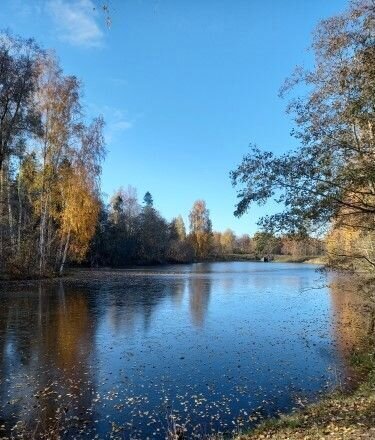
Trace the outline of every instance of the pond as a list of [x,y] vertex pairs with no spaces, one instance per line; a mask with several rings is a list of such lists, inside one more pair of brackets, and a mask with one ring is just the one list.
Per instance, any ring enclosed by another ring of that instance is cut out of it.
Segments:
[[265,418],[300,406],[333,388],[352,381],[348,358],[361,326],[349,311],[351,292],[342,288],[342,280],[317,272],[317,266],[301,264],[226,262],[107,271],[81,270],[63,280],[25,283],[7,283],[0,287],[0,437],[27,431],[48,438],[60,430],[64,438],[166,438],[168,432],[183,427],[191,438],[202,438],[213,432],[232,433],[244,430]]

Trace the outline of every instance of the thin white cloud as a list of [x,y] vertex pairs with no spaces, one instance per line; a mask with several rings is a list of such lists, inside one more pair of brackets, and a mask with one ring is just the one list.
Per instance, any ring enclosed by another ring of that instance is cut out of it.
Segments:
[[129,129],[133,127],[133,123],[131,121],[125,120],[119,120],[111,124],[111,127],[113,131],[124,131]]
[[105,134],[106,142],[109,144],[115,140],[118,140],[122,135],[125,132],[132,129],[136,123],[136,117],[129,118],[128,111],[117,107],[107,105],[99,106],[94,103],[88,103],[89,110],[89,116],[93,117],[100,114],[104,117],[105,123]]
[[97,108],[96,113],[103,114],[108,126],[109,131],[113,133],[116,132],[120,132],[125,131],[133,127],[134,123],[128,116],[128,112],[123,110],[123,109],[107,105],[105,105],[101,108]]
[[133,128],[134,122],[128,119],[121,110],[116,109],[106,117],[106,113],[104,113],[104,117],[107,123],[106,135],[106,139],[107,143],[111,143],[115,140],[120,138],[123,133]]
[[97,15],[94,3],[90,0],[47,0],[47,9],[56,24],[60,39],[76,46],[89,47],[99,47],[103,45],[103,33],[96,21]]
[[135,124],[135,118],[130,118],[127,111],[113,106],[105,105],[101,107],[95,105],[91,105],[93,114],[102,114],[106,123],[105,135],[107,143],[109,144],[115,140],[119,139],[123,133],[133,128]]

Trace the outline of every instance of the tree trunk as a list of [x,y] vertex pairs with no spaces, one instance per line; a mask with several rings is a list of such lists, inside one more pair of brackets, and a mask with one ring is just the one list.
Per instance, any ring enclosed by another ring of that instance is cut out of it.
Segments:
[[2,145],[2,141],[0,138],[0,171],[2,174],[3,168],[4,157]]
[[70,232],[69,230],[67,237],[65,245],[62,259],[60,267],[59,274],[62,275],[64,268],[65,263],[70,240]]
[[[20,256],[21,244],[21,235],[22,219],[23,211],[22,213],[23,208],[22,204],[21,185],[21,172],[19,168],[18,179],[18,183],[17,187],[18,195],[18,217],[17,246],[17,252],[18,256]],[[20,163],[20,167],[21,169],[21,165]]]
[[14,255],[15,247],[14,226],[13,221],[13,213],[11,195],[11,184],[10,177],[8,177],[7,193],[8,213],[9,232],[11,247],[11,251]]
[[63,252],[64,240],[61,236],[60,243],[57,253],[55,263],[55,270],[57,271],[61,262],[62,252]]
[[47,211],[47,197],[44,201],[44,206],[41,206],[41,214],[40,227],[39,248],[40,257],[39,266],[39,272],[41,276],[44,272],[45,268],[45,234]]
[[[3,172],[3,168],[0,168],[0,262],[4,262],[3,241],[4,237],[3,236],[4,234],[3,215],[4,209],[3,211],[4,203],[4,183]],[[0,266],[1,268],[1,263]]]

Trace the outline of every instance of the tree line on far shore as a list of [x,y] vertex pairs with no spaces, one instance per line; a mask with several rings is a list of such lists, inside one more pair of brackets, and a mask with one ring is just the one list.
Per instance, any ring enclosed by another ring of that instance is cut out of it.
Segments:
[[246,233],[238,237],[230,228],[222,232],[213,231],[209,211],[204,200],[198,200],[193,204],[189,216],[189,223],[186,227],[181,214],[168,222],[154,206],[152,195],[148,192],[144,195],[143,202],[139,202],[136,189],[129,185],[126,189],[120,188],[112,197],[108,206],[102,206],[99,221],[85,263],[91,266],[101,266],[120,267],[131,264],[180,263],[187,263],[195,261],[216,260],[223,258],[236,258],[259,259],[265,256],[286,255],[296,258],[303,257],[310,257],[322,255],[324,251],[324,243],[317,239],[306,237],[281,236],[277,237],[268,233],[258,232],[252,237]]

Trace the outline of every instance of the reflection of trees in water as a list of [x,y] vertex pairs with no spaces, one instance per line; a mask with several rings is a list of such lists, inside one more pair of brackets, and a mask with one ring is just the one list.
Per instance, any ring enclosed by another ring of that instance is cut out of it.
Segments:
[[346,276],[340,275],[333,275],[330,284],[330,290],[333,313],[333,320],[336,343],[341,355],[346,362],[348,373],[350,372],[350,367],[349,363],[350,357],[355,351],[365,350],[369,340],[369,335],[372,330],[374,315],[374,305],[364,288],[364,285],[353,277]]
[[177,306],[181,306],[183,301],[184,296],[187,285],[187,279],[185,278],[176,279],[171,287],[171,296],[173,303]]
[[[261,271],[255,272],[251,274],[251,284],[256,291],[261,291],[269,289],[276,289],[276,290],[280,287],[285,290],[295,291],[297,292],[305,288],[311,287],[311,279],[310,274],[305,278],[300,275],[293,275],[284,273],[280,273],[276,270],[274,273],[272,270],[267,270]],[[266,263],[259,263],[260,266]]]
[[[7,382],[1,382],[0,398],[2,407],[0,413],[6,410],[5,419],[12,420],[13,414],[34,428],[39,419],[39,429],[46,430],[55,425],[55,416],[59,408],[64,407],[67,415],[82,414],[91,404],[94,386],[91,370],[94,352],[95,319],[89,308],[87,292],[79,289],[69,290],[69,294],[65,293],[63,283],[40,284],[38,288],[31,288],[26,292],[12,292],[2,295],[2,305],[0,311],[1,332],[0,336],[1,352],[0,366],[1,376],[11,379]],[[7,406],[6,401],[13,401],[19,403]],[[47,388],[50,392],[42,393]],[[90,419],[90,415],[85,414],[86,418]]]
[[220,280],[220,284],[224,292],[225,292],[228,294],[232,293],[233,291],[234,286],[237,281],[236,276],[239,276],[237,275],[229,275],[229,274],[224,277],[224,278]]
[[139,322],[142,321],[143,330],[147,331],[152,325],[152,319],[155,309],[167,298],[171,298],[175,305],[180,305],[182,301],[186,284],[186,278],[177,279],[150,277],[144,277],[140,278],[135,278],[139,282],[132,280],[125,280],[121,287],[115,290],[104,286],[101,290],[99,294],[104,295],[108,298],[108,303],[106,307],[108,318],[112,328],[117,333],[124,330],[128,333],[136,331]]
[[196,263],[191,266],[191,271],[197,273],[201,273],[208,274],[212,272],[213,271],[212,267],[213,269],[212,263],[200,262],[202,263]]
[[189,280],[189,303],[192,322],[195,325],[201,327],[203,326],[208,309],[211,291],[211,280],[210,276],[192,275]]
[[114,289],[110,286],[103,285],[98,295],[103,295],[108,299],[108,304],[106,304],[106,313],[113,330],[117,333],[125,330],[128,333],[134,331],[136,327],[139,318],[142,320],[144,329],[149,328],[152,318],[153,310],[165,294],[163,286],[155,282],[152,277],[150,279],[142,278],[140,283],[137,278],[131,279],[125,279],[121,286]]

